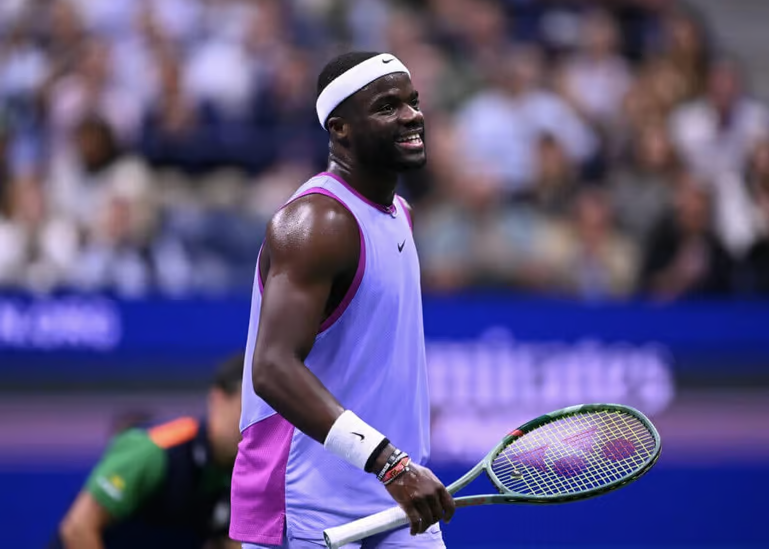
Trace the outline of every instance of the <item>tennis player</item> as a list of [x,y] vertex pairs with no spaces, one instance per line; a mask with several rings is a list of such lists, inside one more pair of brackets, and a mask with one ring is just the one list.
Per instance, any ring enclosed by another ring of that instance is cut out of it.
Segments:
[[393,499],[408,513],[412,526],[362,542],[365,548],[444,548],[438,521],[451,518],[455,503],[440,481],[424,466],[429,454],[429,407],[421,301],[420,268],[412,234],[410,207],[395,192],[399,173],[425,165],[424,120],[408,69],[394,55],[354,52],[339,56],[327,64],[318,78],[317,116],[331,138],[328,169],[305,182],[270,222],[256,270],[245,361],[241,429],[243,435],[233,474],[231,536],[247,549],[268,548],[308,549],[323,546],[323,530],[393,506]]
[[208,396],[208,410],[205,418],[180,417],[166,423],[130,428],[115,436],[102,458],[92,471],[85,485],[66,514],[48,549],[233,549],[240,546],[228,538],[230,515],[230,485],[232,470],[239,440],[238,419],[240,407],[243,353],[220,364],[215,374]]

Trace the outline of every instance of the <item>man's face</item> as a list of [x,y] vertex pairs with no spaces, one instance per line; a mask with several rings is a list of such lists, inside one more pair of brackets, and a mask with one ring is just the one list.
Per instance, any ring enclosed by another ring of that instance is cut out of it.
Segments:
[[88,125],[79,129],[76,138],[76,142],[81,160],[87,169],[94,169],[101,165],[109,155],[103,134],[99,129],[92,125]]
[[217,446],[217,453],[222,456],[226,456],[234,460],[237,453],[237,447],[241,437],[239,427],[241,408],[241,394],[239,390],[232,394],[228,394],[218,388],[213,388],[209,394],[209,411],[210,419],[215,425],[215,431],[213,443]]
[[736,67],[728,63],[721,63],[713,68],[709,76],[709,91],[711,100],[717,109],[725,111],[729,110],[738,99],[741,92],[741,85],[740,76]]
[[414,88],[408,75],[404,73],[396,73],[377,79],[350,98],[351,100],[349,120],[349,145],[356,159],[363,164],[378,167],[388,171],[403,171],[420,168],[426,164],[426,150],[424,140],[424,117],[420,110],[418,94]]

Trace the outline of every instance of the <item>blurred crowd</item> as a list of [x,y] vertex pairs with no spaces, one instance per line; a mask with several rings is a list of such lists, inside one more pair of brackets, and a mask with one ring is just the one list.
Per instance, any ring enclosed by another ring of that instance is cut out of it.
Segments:
[[116,292],[122,295],[216,293],[248,290],[267,219],[303,180],[326,165],[327,137],[315,118],[316,74],[329,57],[349,49],[390,51],[409,65],[427,120],[428,167],[403,177],[401,193],[412,202],[426,290],[451,291],[469,287],[504,287],[527,293],[591,300],[633,298],[640,295],[666,300],[707,296],[751,296],[769,293],[769,109],[751,96],[743,66],[715,43],[699,15],[675,0],[282,0],[6,0],[0,3],[0,285],[44,292],[59,288]]

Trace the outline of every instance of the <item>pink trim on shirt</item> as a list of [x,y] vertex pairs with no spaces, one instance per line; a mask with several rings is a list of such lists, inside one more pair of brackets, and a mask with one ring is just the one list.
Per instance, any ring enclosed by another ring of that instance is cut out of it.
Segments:
[[[366,261],[366,249],[364,235],[358,222],[360,245],[359,261],[353,281],[344,296],[342,300],[327,318],[322,323],[318,333],[322,333],[328,329],[340,318],[347,308],[356,294],[364,276]],[[313,187],[299,194],[286,204],[283,207],[300,198],[312,194],[319,194],[330,197],[338,202],[352,214],[352,211],[344,201],[325,188],[317,187]],[[261,276],[261,271],[259,263],[263,246],[261,247],[257,261],[257,276],[260,293],[262,293],[264,288]]]
[[261,257],[264,246],[264,242],[260,247],[259,252],[257,257],[256,268],[257,273],[256,273],[259,291],[262,295],[264,287],[261,275],[260,264]]
[[397,200],[399,201],[404,212],[404,214],[408,222],[409,226],[413,233],[413,225],[411,215],[404,199],[398,195],[396,195]]
[[277,414],[273,415],[253,424],[244,430],[233,470],[231,494],[231,516],[229,534],[233,540],[255,544],[282,545],[285,526],[286,508],[285,481],[286,469],[294,430],[294,426]]
[[361,194],[342,178],[336,174],[329,172],[321,172],[315,177],[322,176],[326,176],[332,178],[341,184],[363,202],[376,209],[384,213],[391,215],[393,215],[396,211],[394,204],[386,206],[373,202]]

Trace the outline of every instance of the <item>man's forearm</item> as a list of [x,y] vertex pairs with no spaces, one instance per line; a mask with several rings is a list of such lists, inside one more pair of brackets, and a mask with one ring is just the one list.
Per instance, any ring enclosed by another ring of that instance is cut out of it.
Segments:
[[304,433],[323,444],[329,431],[336,420],[344,410],[342,406],[313,373],[296,357],[279,359],[262,358],[255,361],[253,371],[253,384],[255,392],[282,417]]
[[[282,417],[304,433],[324,445],[331,429],[345,409],[311,371],[297,358],[283,360],[282,366],[275,360],[254,361],[253,380],[255,392]],[[380,470],[396,448],[385,439],[376,448],[376,439],[372,446],[361,447],[359,458],[358,466],[362,468],[365,460],[367,471],[375,472]],[[351,460],[348,454],[344,459]]]
[[101,532],[90,528],[64,523],[60,530],[60,537],[64,549],[104,549],[104,545]]

